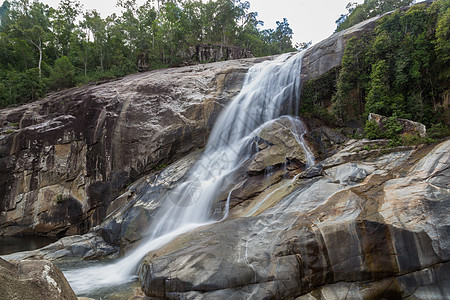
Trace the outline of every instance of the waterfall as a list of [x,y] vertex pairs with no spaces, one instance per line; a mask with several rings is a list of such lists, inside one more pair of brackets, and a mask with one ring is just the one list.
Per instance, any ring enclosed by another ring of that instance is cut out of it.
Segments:
[[[211,213],[214,204],[219,196],[230,191],[233,187],[233,174],[252,154],[252,143],[257,132],[265,124],[283,115],[298,114],[298,106],[300,95],[300,78],[302,53],[294,54],[285,54],[272,61],[268,61],[255,65],[248,71],[241,91],[219,116],[214,126],[203,154],[190,170],[182,183],[169,193],[162,206],[157,212],[149,229],[149,238],[120,260],[113,264],[66,271],[65,274],[72,287],[77,294],[89,292],[96,289],[111,285],[117,285],[134,279],[137,267],[144,256],[150,251],[159,248],[183,233],[198,227],[217,222],[221,219]],[[297,141],[304,146],[302,133],[297,133]],[[228,213],[228,205],[222,217],[226,217]],[[308,155],[309,163],[313,163],[312,156]]]

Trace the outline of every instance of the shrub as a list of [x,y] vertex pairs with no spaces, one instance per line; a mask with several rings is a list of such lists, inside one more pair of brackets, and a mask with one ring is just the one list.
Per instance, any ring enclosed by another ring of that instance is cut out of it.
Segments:
[[427,131],[428,137],[435,139],[438,139],[446,137],[450,135],[450,128],[447,126],[441,123],[437,123],[439,124],[433,124]]

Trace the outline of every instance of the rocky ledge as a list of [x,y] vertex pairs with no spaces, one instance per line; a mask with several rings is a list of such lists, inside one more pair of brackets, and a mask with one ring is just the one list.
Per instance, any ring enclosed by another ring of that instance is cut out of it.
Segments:
[[140,279],[143,290],[149,297],[176,299],[223,299],[227,298],[252,299],[274,298],[281,299],[368,299],[400,299],[410,297],[416,299],[444,299],[450,297],[450,241],[449,237],[450,219],[450,141],[432,146],[385,148],[385,141],[351,141],[339,152],[320,163],[324,171],[309,178],[284,179],[269,187],[258,195],[247,199],[231,211],[232,218],[183,235],[161,249],[148,254],[141,266]]

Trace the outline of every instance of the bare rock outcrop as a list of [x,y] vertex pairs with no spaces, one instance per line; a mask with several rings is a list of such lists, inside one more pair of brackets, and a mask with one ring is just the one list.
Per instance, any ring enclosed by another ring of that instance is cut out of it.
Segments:
[[216,298],[293,298],[304,299],[387,298],[426,297],[436,299],[444,299],[450,296],[449,242],[448,229],[450,225],[449,210],[450,140],[437,145],[414,148],[399,148],[386,154],[364,150],[367,141],[348,141],[344,149],[323,162],[325,174],[295,181],[286,178],[250,200],[246,207],[235,207],[234,218],[187,233],[160,249],[148,254],[141,267],[140,279],[143,290],[150,297],[205,299]]
[[[415,122],[407,119],[397,118],[396,121],[402,128],[399,134],[404,134],[417,135],[423,138],[425,138],[427,134],[426,131],[426,127],[425,125],[418,122]],[[368,117],[368,120],[376,123],[380,129],[381,130],[383,130],[389,119],[388,117],[382,116],[378,114],[370,113]]]
[[334,34],[310,48],[306,52],[303,58],[303,62],[301,74],[302,82],[306,82],[313,79],[317,78],[331,70],[341,65],[342,60],[347,42],[353,37],[360,37],[374,30],[376,22],[381,16],[377,16],[362,22],[352,27]]
[[33,300],[37,299],[60,300],[78,300],[61,271],[49,261],[42,260],[28,261],[23,261],[12,264],[5,261],[0,258],[0,299],[17,300]]

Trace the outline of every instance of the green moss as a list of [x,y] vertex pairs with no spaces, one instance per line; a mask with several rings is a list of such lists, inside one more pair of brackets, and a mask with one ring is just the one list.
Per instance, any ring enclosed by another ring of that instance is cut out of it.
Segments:
[[158,164],[154,169],[154,170],[159,171],[164,169],[169,165],[166,163],[160,163],[162,164]]
[[58,194],[56,197],[55,203],[56,202],[58,204],[64,203],[66,200],[66,196],[65,198],[62,194]]

